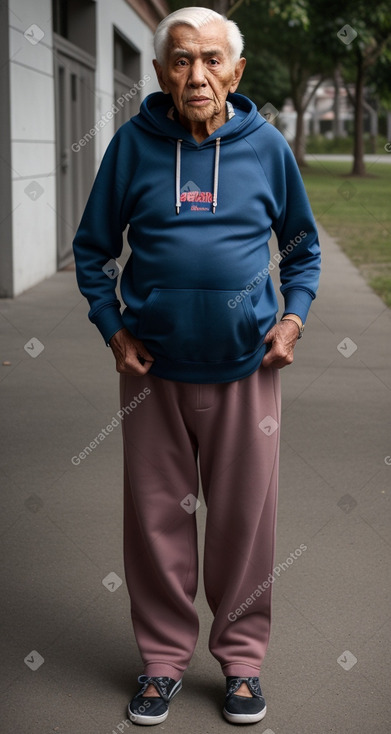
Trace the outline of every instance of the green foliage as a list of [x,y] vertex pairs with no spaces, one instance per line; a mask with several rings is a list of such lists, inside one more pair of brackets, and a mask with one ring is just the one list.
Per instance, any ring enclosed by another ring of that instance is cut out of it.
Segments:
[[390,276],[377,276],[369,279],[369,284],[373,289],[382,299],[388,307],[391,307],[391,265],[390,268]]
[[278,19],[286,23],[291,27],[300,27],[307,31],[310,25],[309,10],[307,0],[287,0],[285,3],[278,0],[270,0],[269,5],[269,15],[273,18]]
[[368,85],[374,90],[374,94],[379,98],[384,109],[391,110],[391,87],[390,83],[391,77],[391,60],[388,50],[380,57],[375,65],[369,69],[368,76]]
[[340,246],[360,270],[363,276],[389,306],[391,303],[391,211],[389,205],[391,182],[391,164],[368,164],[368,176],[360,178],[350,178],[348,174],[350,166],[348,162],[311,161],[309,156],[308,165],[302,172],[305,185],[315,217],[324,227],[330,235],[335,237]]
[[289,73],[286,67],[278,57],[272,59],[259,49],[255,49],[251,46],[246,48],[245,55],[247,61],[246,68],[238,89],[239,92],[247,96],[260,108],[267,102],[271,102],[277,109],[281,108],[290,91]]
[[[356,82],[358,64],[362,65],[364,85],[371,87],[371,102],[377,99],[383,107],[391,108],[391,94],[389,80],[391,76],[391,17],[389,0],[377,0],[373,3],[362,0],[227,0],[225,13],[238,24],[245,38],[246,69],[238,91],[250,97],[259,108],[268,100],[279,110],[287,96],[292,99],[296,110],[304,110],[308,100],[307,85],[310,77],[319,76],[331,78],[336,67],[341,71],[345,83]],[[350,25],[358,35],[351,43],[344,45],[336,34],[344,25]],[[168,0],[171,11],[194,3],[181,0]],[[219,9],[217,2],[198,0],[198,3],[207,7]]]

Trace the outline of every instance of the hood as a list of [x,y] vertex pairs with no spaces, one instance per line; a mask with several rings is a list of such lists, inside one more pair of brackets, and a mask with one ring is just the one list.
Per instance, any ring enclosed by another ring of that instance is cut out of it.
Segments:
[[255,105],[250,99],[238,93],[228,94],[227,99],[234,107],[235,115],[199,144],[187,129],[178,122],[167,116],[173,105],[172,95],[158,92],[147,96],[141,105],[139,114],[132,118],[132,122],[151,134],[160,137],[167,137],[176,142],[175,189],[175,203],[176,213],[180,214],[181,202],[181,146],[200,148],[215,146],[212,213],[215,213],[217,205],[220,152],[220,146],[242,138],[265,124],[266,120],[259,114]]
[[132,121],[150,133],[160,137],[164,136],[176,140],[180,139],[186,144],[197,147],[203,147],[211,144],[219,137],[222,145],[230,140],[243,137],[264,124],[266,120],[259,114],[255,105],[250,99],[238,93],[228,94],[227,99],[235,109],[235,115],[201,143],[197,143],[189,132],[178,122],[167,117],[168,112],[173,105],[172,95],[159,92],[148,95],[141,104],[139,114],[132,118]]

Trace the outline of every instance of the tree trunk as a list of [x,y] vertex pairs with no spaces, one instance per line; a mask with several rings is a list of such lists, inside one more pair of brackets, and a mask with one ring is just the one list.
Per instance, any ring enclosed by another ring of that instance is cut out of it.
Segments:
[[295,138],[293,146],[294,155],[299,166],[303,167],[307,165],[305,159],[306,140],[305,121],[304,116],[309,104],[323,80],[323,76],[320,76],[317,82],[313,84],[312,90],[308,94],[309,82],[310,77],[307,72],[301,66],[296,66],[296,68],[292,67],[290,72],[291,90],[291,96],[294,108],[296,112],[296,127]]
[[354,140],[354,159],[351,174],[358,176],[365,176],[366,170],[364,160],[363,118],[363,111],[364,107],[363,102],[364,78],[363,58],[361,52],[357,51],[357,69],[355,89]]
[[340,72],[337,67],[334,72],[333,78],[334,88],[334,101],[333,108],[334,116],[332,128],[334,138],[340,138],[344,136],[344,131],[342,122],[341,117],[341,96],[340,98],[341,81]]
[[304,110],[301,106],[296,111],[297,115],[296,120],[296,131],[294,143],[294,154],[298,165],[302,167],[306,165],[305,156],[305,145],[304,122]]

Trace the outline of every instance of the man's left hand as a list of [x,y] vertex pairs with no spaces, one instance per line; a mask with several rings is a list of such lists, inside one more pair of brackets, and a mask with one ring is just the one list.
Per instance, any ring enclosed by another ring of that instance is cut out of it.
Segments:
[[285,320],[279,322],[270,329],[265,336],[264,343],[271,343],[271,347],[265,355],[261,364],[262,367],[271,367],[279,369],[292,363],[294,358],[293,354],[294,348],[298,338],[299,333],[298,326],[292,321]]

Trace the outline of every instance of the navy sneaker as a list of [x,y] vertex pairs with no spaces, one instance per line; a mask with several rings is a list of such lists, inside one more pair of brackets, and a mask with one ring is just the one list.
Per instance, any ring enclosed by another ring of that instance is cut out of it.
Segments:
[[[266,714],[266,704],[261,689],[258,677],[252,677],[246,678],[242,677],[226,676],[226,692],[225,705],[223,710],[223,714],[226,720],[234,724],[240,724],[255,723],[263,719]],[[247,685],[253,697],[247,697],[235,694],[244,681]]]
[[[176,681],[169,677],[150,677],[146,675],[142,675],[138,677],[138,681],[141,685],[140,690],[132,699],[128,705],[128,717],[134,724],[149,725],[161,724],[168,716],[169,702],[177,692],[179,692],[182,686],[182,680]],[[159,697],[152,696],[146,697],[143,695],[151,682],[159,692]]]

